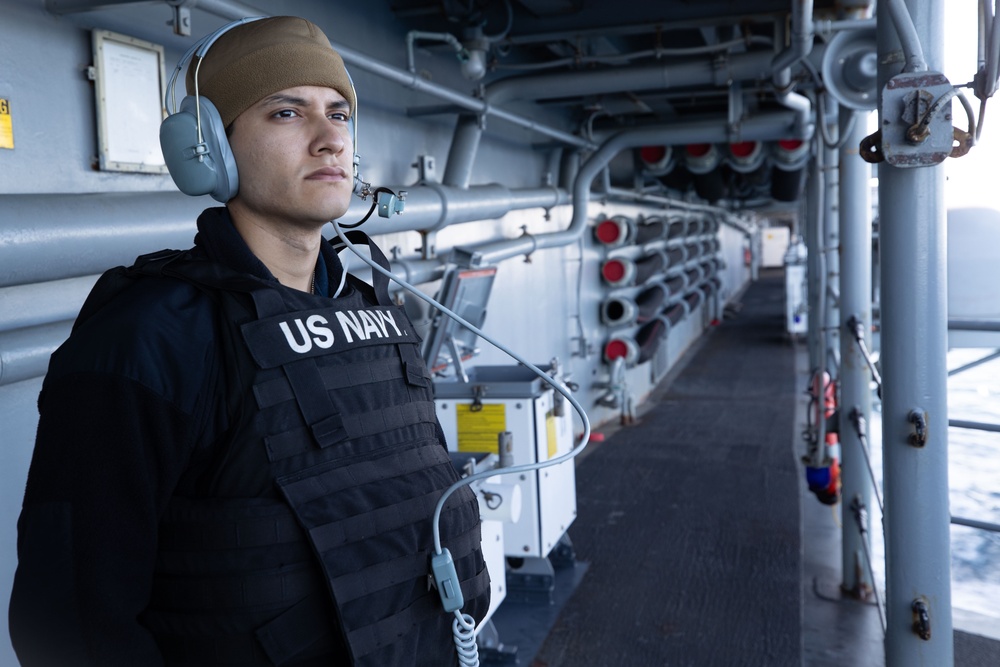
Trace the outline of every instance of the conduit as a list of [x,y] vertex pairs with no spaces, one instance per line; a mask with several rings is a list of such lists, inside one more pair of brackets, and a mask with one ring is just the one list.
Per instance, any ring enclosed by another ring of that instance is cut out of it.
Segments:
[[[625,67],[603,70],[564,72],[506,78],[486,86],[484,101],[488,108],[515,100],[529,100],[630,91],[663,90],[688,86],[711,85],[723,88],[735,81],[756,80],[770,78],[774,75],[776,58],[772,53],[761,51],[722,58],[718,57],[689,62]],[[463,114],[458,120],[443,180],[447,184],[460,187],[469,183],[483,127],[477,115]],[[797,134],[807,135],[810,106],[806,98],[789,92],[787,105],[798,113],[794,127]],[[692,143],[687,140],[668,142],[651,142],[634,147]]]
[[635,244],[642,245],[665,239],[668,231],[668,226],[665,220],[659,217],[649,217],[637,226]]
[[[0,224],[0,287],[19,285],[97,274],[113,266],[130,263],[140,254],[165,247],[190,247],[195,234],[195,220],[207,202],[175,192],[161,193],[109,194],[100,196],[53,194],[44,195],[4,195],[4,219]],[[143,223],[136,223],[136,210],[143,210]]]
[[687,293],[682,300],[672,304],[640,326],[634,335],[621,334],[611,337],[604,347],[603,353],[606,361],[612,363],[620,359],[628,366],[641,364],[653,358],[659,346],[668,335],[671,328],[684,319],[698,307],[715,287],[715,284],[709,285],[709,281]]
[[0,386],[42,376],[46,371],[50,354],[69,337],[73,322],[66,321],[0,332]]
[[791,67],[811,53],[815,35],[813,19],[813,0],[793,0],[791,12],[791,38],[789,47],[775,56],[772,63],[773,71],[772,79],[778,102],[796,112],[794,137],[806,139],[810,138],[814,129],[811,119],[812,113],[812,105],[809,99],[793,91],[794,86],[791,77]]
[[[92,198],[92,204],[82,206],[88,195],[4,196],[5,222],[0,223],[0,287],[97,274],[113,266],[130,263],[140,254],[162,248],[186,248],[192,245],[196,230],[194,222],[205,206],[214,204],[202,198],[192,198],[175,192],[106,195]],[[405,214],[387,219],[374,217],[364,224],[366,231],[372,235],[404,231],[433,231],[452,224],[502,217],[511,211],[532,208],[551,208],[569,203],[569,193],[554,187],[512,190],[497,184],[477,186],[465,190],[430,184],[425,186],[396,186],[407,191]],[[371,203],[358,200],[344,217],[348,220],[360,219]],[[136,224],[134,214],[140,203],[145,213],[141,224]]]
[[[570,203],[568,192],[554,187],[516,189],[512,190],[500,184],[491,184],[475,186],[465,189],[432,183],[414,186],[398,185],[389,187],[395,191],[406,190],[405,209],[403,214],[386,219],[373,217],[366,222],[364,229],[368,234],[373,235],[403,231],[437,231],[453,224],[475,221],[501,218],[511,211],[532,208],[551,208]],[[357,199],[344,217],[345,220],[359,219],[370,206],[370,200],[364,203]]]
[[[538,250],[566,245],[575,242],[587,227],[587,205],[593,180],[619,151],[655,143],[675,144],[695,142],[720,143],[730,141],[729,126],[725,119],[715,118],[670,125],[626,130],[612,136],[582,165],[574,183],[572,199],[573,215],[570,225],[562,231],[457,247],[453,251],[453,259],[460,265],[472,267],[487,264],[491,265],[512,257],[529,254]],[[740,140],[771,141],[785,137],[795,119],[791,112],[773,112],[744,120],[738,129]]]
[[617,327],[645,323],[654,317],[662,308],[669,294],[669,289],[660,283],[655,283],[640,292],[634,299],[624,295],[614,295],[609,297],[602,303],[601,310],[602,319],[608,326]]

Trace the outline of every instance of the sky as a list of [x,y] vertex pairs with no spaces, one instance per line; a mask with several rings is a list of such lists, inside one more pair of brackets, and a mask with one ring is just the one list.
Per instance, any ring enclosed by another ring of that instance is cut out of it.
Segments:
[[[946,159],[945,164],[946,184],[945,195],[947,207],[986,207],[1000,209],[998,197],[998,185],[995,178],[997,159],[1000,155],[1000,92],[988,101],[980,142],[964,157]],[[945,51],[944,74],[952,84],[963,84],[972,80],[977,68],[977,0],[949,0],[945,13]],[[966,114],[957,98],[953,103],[954,125],[966,130]],[[978,119],[980,102],[969,89],[963,89],[973,107]]]

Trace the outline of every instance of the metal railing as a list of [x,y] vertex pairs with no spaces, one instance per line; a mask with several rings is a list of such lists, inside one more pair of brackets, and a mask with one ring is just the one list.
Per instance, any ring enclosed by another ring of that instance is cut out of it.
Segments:
[[867,528],[868,522],[867,509],[857,496],[852,501],[850,508],[855,519],[856,525],[862,538],[861,543],[868,572],[872,584],[872,590],[878,610],[881,627],[885,636],[887,629],[887,624],[884,604],[877,587],[873,584],[876,580],[874,572]]
[[860,319],[853,315],[849,319],[846,324],[870,370],[873,379],[876,383],[879,398],[882,398],[882,379],[866,343],[864,333],[864,325]]
[[[860,536],[867,571],[873,584],[872,591],[878,611],[883,634],[888,631],[884,603],[877,587],[869,542],[870,536],[868,528],[868,510],[858,495],[851,500],[850,509]],[[880,510],[884,517],[884,504],[873,466],[866,419],[858,406],[853,406],[849,415],[849,419],[855,430],[864,455],[864,462],[870,478],[874,495]],[[855,316],[851,316],[846,325],[868,366],[878,390],[878,397],[882,398],[882,380],[865,340],[864,324]],[[1000,524],[952,515],[949,523],[981,530],[1000,533]],[[961,428],[1000,433],[1000,425],[969,420],[949,419],[949,427]],[[962,321],[949,321],[949,328],[964,330],[991,331],[1000,331],[1000,325],[986,322]],[[949,371],[949,377],[1000,357],[1000,349],[982,358]]]
[[865,465],[871,479],[873,492],[879,507],[880,511],[884,513],[884,507],[879,488],[871,461],[871,455],[867,435],[867,421],[858,406],[853,407],[849,417],[855,429],[865,456]]

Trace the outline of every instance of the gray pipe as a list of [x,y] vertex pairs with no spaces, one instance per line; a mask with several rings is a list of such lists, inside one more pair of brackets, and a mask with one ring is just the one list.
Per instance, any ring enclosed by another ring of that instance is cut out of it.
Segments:
[[[757,224],[743,220],[729,211],[712,205],[691,203],[665,197],[622,189],[613,188],[607,193],[615,197],[631,199],[642,202],[660,204],[664,206],[685,211],[703,213],[719,221],[740,231],[751,240],[758,234],[759,228]],[[676,236],[668,236],[668,239],[676,241]]]
[[[164,4],[173,5],[181,4],[190,9],[197,8],[220,17],[234,20],[245,17],[256,16],[263,16],[267,14],[252,6],[230,0],[187,0],[183,2],[168,2]],[[48,12],[58,15],[92,11],[113,5],[134,4],[120,0],[104,3],[91,0],[45,0],[45,7]]]
[[926,71],[928,67],[924,57],[923,50],[912,18],[903,0],[885,0],[885,5],[894,27],[907,61],[904,72],[917,72]]
[[[391,186],[395,191],[406,190],[405,209],[401,215],[393,215],[390,219],[373,216],[364,224],[364,230],[371,235],[408,231],[436,231],[453,224],[501,218],[511,211],[532,208],[550,208],[570,203],[569,193],[554,187],[530,188],[512,190],[498,184],[479,185],[467,188],[450,187],[434,183],[418,186]],[[358,220],[370,206],[370,202],[362,202],[358,199],[344,216],[344,220]]]
[[[417,259],[413,260],[398,260],[390,261],[390,272],[412,285],[419,285],[441,279],[445,271],[445,265],[441,259],[434,259],[426,260]],[[362,264],[358,261],[352,261],[349,265],[348,270],[350,274],[366,282],[371,282],[371,268],[366,264]],[[404,289],[394,281],[390,281],[389,288],[390,292],[394,293]],[[341,257],[346,257],[342,252]]]
[[813,0],[793,0],[791,12],[791,37],[789,46],[774,57],[771,63],[775,86],[784,87],[788,85],[789,69],[800,60],[808,55],[812,49],[814,36],[813,9]]
[[[205,11],[224,18],[228,18],[232,20],[253,16],[264,16],[267,14],[254,7],[232,0],[192,0],[184,4],[192,8],[196,7]],[[166,4],[174,4],[171,1]]]
[[473,164],[483,131],[481,122],[478,116],[466,114],[460,114],[458,118],[453,139],[449,151],[444,175],[442,181],[446,185],[461,188],[467,188],[471,179]]
[[412,73],[416,71],[415,65],[414,44],[416,40],[431,40],[445,42],[451,45],[455,50],[456,54],[461,55],[465,49],[461,42],[451,33],[436,33],[411,30],[407,34],[405,39],[407,54],[408,71]]
[[788,48],[776,55],[772,61],[773,71],[773,81],[778,102],[796,112],[794,137],[808,139],[812,137],[813,127],[811,121],[812,105],[808,98],[794,92],[791,77],[791,66],[808,56],[812,50],[814,39],[813,6],[812,0],[793,0],[791,21],[792,27],[791,42]]
[[566,72],[505,78],[487,86],[485,98],[489,104],[498,104],[516,100],[531,100],[570,96],[583,93],[592,94],[611,93],[625,91],[657,90],[709,84],[725,86],[734,81],[753,80],[771,76],[772,70],[772,54],[762,51],[721,58],[709,58],[688,62],[615,68],[608,70]]
[[[174,193],[135,193],[91,197],[87,195],[7,195],[2,198],[6,215],[0,225],[0,288],[98,274],[113,266],[129,264],[139,255],[163,248],[185,248],[191,246],[196,232],[195,221],[205,206],[213,202]],[[551,187],[512,190],[500,185],[482,185],[465,190],[431,184],[409,188],[404,214],[387,219],[374,216],[365,225],[365,230],[372,234],[438,229],[451,224],[502,217],[511,211],[532,208],[551,208],[569,203],[568,192]],[[371,203],[357,200],[344,219],[359,220]],[[135,222],[135,210],[144,210],[142,223]]]
[[[864,340],[871,345],[872,223],[869,179],[871,166],[859,157],[858,146],[866,134],[865,124],[855,120],[841,149],[839,202],[840,214],[840,328],[849,331],[849,321],[855,317],[862,323]],[[860,348],[851,335],[842,335],[840,339],[841,351],[839,430],[840,435],[842,496],[849,504],[857,497],[865,507],[871,507],[872,485],[869,479],[867,458],[864,446],[852,420],[852,412],[856,411],[869,424],[871,419],[872,393],[870,389],[871,374]],[[870,514],[866,513],[869,522],[861,535],[853,523],[844,521],[842,532],[842,588],[857,594],[873,584],[863,563],[863,552],[870,544]],[[843,120],[852,115],[862,116],[862,112],[840,109]]]
[[[468,267],[496,263],[514,256],[530,254],[536,250],[560,246],[575,242],[586,227],[588,205],[592,181],[619,151],[648,144],[703,143],[719,143],[732,140],[728,124],[718,118],[705,120],[655,127],[649,127],[623,131],[608,139],[582,166],[574,184],[572,221],[568,228],[562,231],[536,235],[525,234],[516,239],[503,240],[453,249],[453,260]],[[738,130],[739,140],[771,141],[787,136],[787,131],[794,121],[793,114],[786,112],[778,112],[744,120]]]
[[[886,667],[910,667],[914,665],[952,665],[955,659],[951,601],[947,378],[948,312],[947,232],[944,165],[902,169],[883,163],[879,168],[879,202],[881,269],[881,357],[883,382],[882,413],[886,562]],[[907,4],[931,64],[939,67],[944,58],[944,3],[927,0],[909,0]],[[878,2],[878,86],[880,90],[898,73],[899,64],[891,62],[891,55],[900,49],[900,35],[890,28],[889,4]],[[925,606],[931,631],[926,640],[914,632],[914,605]],[[899,122],[880,113],[879,122]]]
[[49,358],[56,348],[64,342],[69,335],[73,321],[63,321],[37,326],[0,332],[0,386],[42,376],[46,372]]
[[426,80],[415,74],[387,65],[351,48],[333,42],[334,48],[339,52],[346,64],[354,68],[361,69],[419,92],[430,94],[476,114],[488,114],[524,128],[534,131],[567,144],[585,148],[593,148],[592,143],[577,136],[536,122],[528,118],[492,106],[486,101],[465,95]]
[[0,311],[3,315],[0,328],[10,330],[26,328],[54,322],[74,319],[98,277],[98,275],[7,287],[0,287]]
[[[772,54],[765,52],[757,52],[720,59],[709,59],[665,65],[648,65],[591,71],[554,73],[504,78],[488,86],[484,97],[488,106],[518,100],[570,96],[584,93],[588,95],[626,91],[657,90],[700,85],[728,86],[733,81],[752,80],[769,77],[772,71]],[[457,125],[446,168],[445,183],[460,186],[469,182],[483,127],[474,116],[461,116]]]
[[[2,198],[5,214],[0,222],[0,287],[33,283],[100,273],[113,266],[129,263],[140,254],[167,247],[190,247],[195,233],[195,220],[205,206],[213,203],[206,198],[192,198],[176,193],[140,193],[92,195],[49,194],[43,197],[32,195],[6,195]],[[136,221],[136,210],[143,210],[142,223]]]

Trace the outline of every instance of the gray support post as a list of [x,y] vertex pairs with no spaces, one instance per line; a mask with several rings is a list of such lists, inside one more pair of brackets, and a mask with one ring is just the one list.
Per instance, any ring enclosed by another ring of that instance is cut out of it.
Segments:
[[[826,290],[820,295],[825,310],[824,323],[824,345],[825,363],[823,368],[829,372],[831,379],[839,378],[840,336],[840,316],[838,295],[840,290],[840,213],[839,150],[834,146],[824,146],[823,178],[824,196],[824,206],[823,237],[821,242],[824,261]],[[839,141],[838,120],[839,105],[831,95],[826,95],[821,103],[826,103],[826,119],[830,126],[828,137],[835,142]]]
[[[867,507],[866,518],[876,513],[871,504],[872,490],[865,453],[856,426],[855,413],[870,425],[871,407],[870,370],[848,324],[855,319],[862,324],[865,343],[871,348],[871,243],[872,223],[869,180],[872,167],[859,156],[859,145],[866,134],[865,113],[841,109],[842,127],[851,127],[841,150],[840,169],[840,237],[841,255],[840,296],[841,355],[839,424],[841,451],[842,508],[850,508],[855,500]],[[845,511],[842,520],[842,589],[863,599],[872,591],[872,582],[864,559],[871,521],[865,521],[863,537],[854,518]]]
[[803,237],[807,248],[808,304],[808,332],[807,337],[809,356],[809,368],[810,374],[820,367],[820,346],[822,338],[822,317],[820,296],[822,257],[821,251],[822,205],[822,190],[821,171],[819,163],[822,158],[818,157],[808,164],[809,173],[806,185],[804,211]]
[[[946,226],[942,166],[896,168],[884,162],[879,165],[879,200],[882,268],[882,298],[883,432],[887,597],[886,667],[911,667],[915,665],[952,666],[954,660],[951,606],[948,459],[948,424],[946,386],[947,317]],[[943,60],[944,2],[929,0],[905,0],[930,69],[939,71]],[[878,84],[881,92],[889,79],[900,72],[900,43],[889,12],[891,3],[878,2]],[[880,107],[880,122],[893,121]]]

